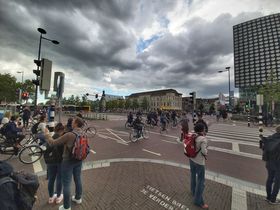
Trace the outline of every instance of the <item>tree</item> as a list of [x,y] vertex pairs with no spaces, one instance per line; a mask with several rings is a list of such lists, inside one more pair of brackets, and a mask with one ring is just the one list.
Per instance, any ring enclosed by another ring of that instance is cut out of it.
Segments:
[[76,106],[80,106],[81,101],[78,95],[77,97],[76,95],[75,100],[75,104]]
[[271,70],[270,74],[265,82],[265,84],[259,89],[260,95],[261,93],[264,97],[264,102],[268,103],[267,104],[267,109],[271,111],[275,111],[273,109],[274,102],[279,102],[280,100],[280,84],[277,78],[276,72],[272,69]]
[[125,100],[125,109],[127,109],[131,108],[132,104],[130,99],[129,98]]
[[16,79],[15,77],[10,75],[11,74],[0,74],[0,103],[3,101],[8,102],[6,103],[13,102],[14,102],[18,100],[18,97],[16,93],[17,86],[16,85]]
[[147,97],[144,97],[141,104],[141,108],[144,108],[142,109],[147,111],[149,107],[149,103]]
[[201,114],[202,112],[203,114],[204,106],[201,102],[198,107],[198,111],[199,109]]
[[215,105],[212,103],[209,108],[209,113],[211,114],[215,112]]
[[137,99],[135,97],[132,102],[132,108],[135,109],[139,108],[139,104]]
[[74,95],[72,95],[68,98],[67,102],[68,100],[67,104],[72,105],[76,104],[75,103],[75,99]]
[[118,108],[123,109],[125,104],[125,101],[123,99],[119,99],[118,102]]

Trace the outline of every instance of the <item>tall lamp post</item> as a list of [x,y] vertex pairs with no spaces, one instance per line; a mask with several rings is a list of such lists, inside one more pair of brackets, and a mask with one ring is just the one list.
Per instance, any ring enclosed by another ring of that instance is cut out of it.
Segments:
[[226,67],[225,70],[221,70],[217,72],[219,73],[226,72],[228,72],[228,82],[229,96],[228,95],[229,99],[229,109],[231,109],[231,104],[230,89],[230,67]]
[[[48,33],[44,30],[45,29],[39,28],[37,29],[40,34],[39,46],[38,55],[38,62],[40,62],[41,56],[41,45],[42,39],[52,42],[54,44],[58,45],[59,43],[58,41],[49,39],[45,37],[43,37],[43,33],[44,34]],[[40,65],[41,64],[37,63],[37,69],[36,73],[34,72],[36,75],[36,81],[35,86],[36,84],[35,92],[35,96],[34,103],[35,109],[37,105],[38,91],[39,82],[38,84],[38,78],[40,71],[39,69]]]
[[19,95],[20,102],[22,105],[22,100],[23,86],[23,81],[24,75],[24,71],[17,71],[17,73],[21,73],[22,75],[22,80],[21,84],[22,82],[21,87],[21,91]]

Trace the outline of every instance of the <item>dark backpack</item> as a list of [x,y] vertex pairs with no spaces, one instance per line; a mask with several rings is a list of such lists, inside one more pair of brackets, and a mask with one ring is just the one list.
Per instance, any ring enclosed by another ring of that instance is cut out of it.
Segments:
[[280,159],[280,140],[276,140],[271,137],[262,137],[262,138],[260,142],[261,147],[263,151],[262,158],[262,160],[267,161],[279,161]]
[[4,177],[0,179],[0,187],[4,184],[9,183],[13,183],[16,188],[16,192],[14,192],[16,197],[16,204],[19,210],[32,210],[32,208],[36,200],[36,193],[39,187],[39,181],[37,175],[29,173],[19,172],[14,172],[12,175]]
[[8,124],[9,123],[4,124],[0,129],[0,134],[4,136],[5,136],[7,132],[6,128]]
[[196,156],[199,152],[201,150],[200,148],[197,152],[196,149],[196,141],[195,141],[198,136],[197,134],[193,133],[189,133],[185,135],[184,140],[184,154],[188,157],[192,158],[196,157]]
[[38,122],[34,124],[31,129],[32,134],[37,134],[38,124],[39,126],[40,122]]
[[90,150],[88,142],[88,138],[87,135],[83,134],[79,134],[75,132],[73,132],[76,136],[75,140],[70,153],[71,159],[76,160],[84,160],[87,156],[89,154]]

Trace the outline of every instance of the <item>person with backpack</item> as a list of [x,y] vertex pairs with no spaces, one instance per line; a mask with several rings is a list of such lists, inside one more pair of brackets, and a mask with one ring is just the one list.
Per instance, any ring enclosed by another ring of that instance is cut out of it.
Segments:
[[277,132],[272,135],[262,139],[263,159],[266,163],[266,167],[268,175],[266,182],[266,192],[267,194],[266,201],[273,205],[279,205],[280,201],[276,200],[280,187],[280,126],[276,127],[276,131]]
[[[83,119],[77,117],[73,119],[72,125],[73,131],[67,133],[60,137],[55,140],[50,136],[48,129],[45,130],[45,134],[46,140],[49,145],[64,145],[63,154],[63,159],[61,165],[61,171],[63,171],[62,176],[62,181],[64,200],[63,205],[59,206],[59,210],[71,210],[71,200],[77,204],[82,204],[82,185],[81,178],[82,160],[88,155],[89,151],[88,144],[80,144],[83,143],[87,143],[87,141],[82,142],[83,138],[83,132],[81,128],[85,125]],[[72,174],[74,179],[76,192],[74,196],[71,197],[70,192],[71,194],[71,188]],[[84,158],[77,158],[77,153],[82,154]],[[77,150],[77,145],[80,146],[80,151]]]
[[[60,145],[56,146],[47,146],[47,148],[45,152],[44,153],[44,159],[47,166],[48,182],[48,188],[49,198],[48,203],[50,204],[54,203],[59,204],[63,199],[63,194],[61,194],[62,190],[61,171],[61,166],[63,150],[63,145]],[[58,138],[64,134],[64,127],[62,123],[58,123],[55,127],[54,130],[54,134],[52,138],[54,139]],[[56,181],[56,195],[54,192],[54,184]]]
[[208,209],[208,205],[204,202],[203,197],[204,186],[205,180],[205,161],[207,154],[207,140],[205,136],[205,128],[203,124],[199,123],[197,123],[194,128],[195,134],[194,145],[195,150],[195,154],[194,156],[189,158],[190,169],[191,175],[191,192],[194,197],[194,204],[202,208],[203,209]]

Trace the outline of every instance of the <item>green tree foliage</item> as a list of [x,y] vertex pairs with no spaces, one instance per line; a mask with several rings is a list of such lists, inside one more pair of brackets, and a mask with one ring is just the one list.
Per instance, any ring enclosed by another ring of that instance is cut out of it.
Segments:
[[148,110],[149,106],[149,103],[147,97],[144,97],[141,103],[141,108],[144,110]]
[[209,113],[214,113],[215,111],[215,107],[214,103],[212,103],[209,108]]
[[204,106],[201,102],[198,107],[198,109],[200,112],[201,113],[202,113],[204,109]]
[[127,109],[131,108],[132,104],[130,99],[129,98],[125,100],[125,109]]
[[0,74],[0,102],[5,101],[8,103],[17,101],[18,97],[16,94],[17,85],[16,84],[16,79],[15,77],[10,75],[11,74]]
[[132,102],[132,108],[135,109],[139,108],[139,104],[137,99],[135,97]]
[[277,81],[276,72],[273,70],[271,70],[270,74],[265,82],[265,84],[264,85],[260,87],[259,92],[261,94],[264,96],[264,103],[267,103],[269,107],[270,111],[271,110],[271,106],[270,106],[272,102],[279,102],[280,100],[280,84],[278,80]]
[[118,102],[118,108],[123,109],[125,105],[125,101],[123,99],[119,99]]

